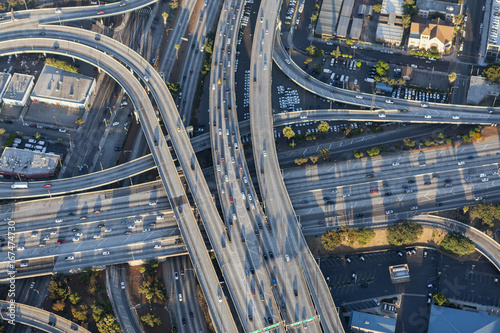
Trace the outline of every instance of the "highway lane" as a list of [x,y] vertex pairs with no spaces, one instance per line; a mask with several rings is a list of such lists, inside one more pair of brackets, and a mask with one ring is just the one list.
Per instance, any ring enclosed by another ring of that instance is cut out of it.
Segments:
[[[160,127],[154,111],[144,90],[131,72],[127,71],[115,60],[110,56],[94,48],[83,45],[81,36],[74,36],[75,42],[65,42],[53,40],[46,38],[40,39],[8,41],[0,42],[0,54],[4,54],[15,47],[20,52],[43,52],[56,53],[75,57],[98,66],[116,79],[128,93],[139,114],[148,142],[157,163],[158,169],[169,197],[175,202],[174,211],[187,247],[194,259],[199,279],[205,294],[216,328],[221,329],[234,330],[235,325],[227,307],[219,308],[214,306],[218,291],[217,278],[210,261],[194,216],[189,207],[185,192],[177,174],[173,175],[167,170],[175,170],[175,166],[166,144],[163,135],[158,135]],[[148,71],[142,70],[141,78],[145,73],[148,82],[154,81],[156,86],[152,91],[156,96],[161,91],[160,105],[173,105],[170,95],[164,83],[156,72],[152,73],[150,67],[136,53],[134,57],[127,47],[120,45],[125,49],[121,52],[116,41],[106,40],[115,47],[106,49],[116,57],[121,57],[121,61],[132,59],[137,61],[136,65],[147,66]],[[210,211],[211,218],[218,218],[214,204],[210,199],[199,201],[194,194],[200,211]],[[189,154],[189,158],[194,155],[185,131],[180,139],[183,145],[181,153]],[[175,115],[171,114],[174,119],[169,118],[162,112],[168,130],[172,130],[168,125],[175,123]],[[182,165],[189,165],[188,158],[179,154],[180,150],[176,149]],[[201,196],[206,198],[211,196],[204,181],[204,190]],[[188,182],[191,186],[193,194],[197,192],[193,185],[193,178],[188,177]],[[76,29],[72,29],[82,34],[93,34]],[[171,139],[175,148],[177,142],[172,134]],[[102,45],[106,37],[102,37],[99,43]],[[53,50],[54,43],[58,43],[57,50]],[[86,41],[93,44],[92,39],[87,37]],[[197,179],[202,183],[202,173]],[[71,29],[67,27],[53,27],[56,28]],[[151,72],[151,80],[147,77]],[[168,102],[164,99],[170,98]]]
[[[297,322],[299,329],[308,327],[316,331],[335,332],[343,331],[336,309],[326,284],[323,279],[318,280],[314,278],[318,276],[319,268],[311,254],[300,231],[299,225],[282,179],[274,141],[273,130],[271,94],[271,79],[273,46],[276,30],[280,1],[262,1],[259,10],[260,15],[255,28],[251,55],[250,76],[250,117],[253,142],[252,146],[257,178],[269,221],[277,230],[276,242],[278,263],[276,269],[282,272],[282,294],[286,301],[292,305],[287,304],[288,311],[292,310],[298,305],[301,309],[300,314],[288,313],[285,319],[289,325]],[[299,293],[298,301],[291,295]],[[291,258],[290,262],[284,259],[285,255]],[[311,320],[308,324],[300,323],[305,320]]]
[[[126,278],[124,271],[126,269],[119,265],[106,266],[106,288],[115,314],[121,328],[124,333],[137,333],[144,332],[138,318],[136,311],[132,310],[132,307],[128,293]],[[121,286],[123,282],[125,286]]]
[[[225,245],[223,254],[226,261],[233,262],[231,271],[230,292],[233,298],[237,298],[236,310],[246,331],[252,332],[275,323],[279,325],[281,319],[279,315],[279,306],[273,297],[272,281],[273,273],[268,271],[262,256],[263,252],[267,255],[270,249],[260,251],[259,233],[269,233],[258,226],[257,221],[263,221],[262,214],[253,186],[249,180],[250,176],[244,157],[243,148],[237,126],[236,104],[234,91],[235,83],[234,73],[236,48],[233,42],[237,40],[244,2],[232,3],[226,0],[219,22],[215,38],[210,81],[210,117],[213,124],[210,128],[211,143],[215,177],[224,218],[228,241]],[[240,284],[236,288],[235,283]]]
[[[313,93],[322,97],[348,104],[361,106],[373,109],[387,109],[388,107],[398,109],[407,109],[411,111],[420,110],[439,112],[450,112],[454,113],[465,112],[476,112],[479,117],[488,114],[488,110],[492,110],[497,114],[500,110],[488,107],[465,105],[461,105],[434,103],[423,103],[418,101],[399,99],[394,99],[383,96],[357,92],[343,89],[331,86],[318,80],[306,73],[295,64],[289,57],[281,42],[279,34],[276,34],[276,41],[273,55],[273,59],[281,70],[292,80],[300,86]],[[389,98],[394,103],[386,103]]]
[[[87,330],[73,322],[65,318],[35,307],[16,302],[14,304],[15,318],[15,322],[27,325],[48,332],[86,332],[91,333]],[[0,317],[5,320],[9,320],[9,302],[1,300],[0,303]]]

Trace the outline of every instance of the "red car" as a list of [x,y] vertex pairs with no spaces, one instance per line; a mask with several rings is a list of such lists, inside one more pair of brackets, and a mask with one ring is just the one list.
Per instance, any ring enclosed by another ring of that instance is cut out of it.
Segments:
[[190,311],[190,319],[193,320],[194,320],[194,317],[193,312]]
[[452,179],[446,179],[445,182],[447,183],[452,182]]
[[49,188],[53,185],[49,184],[45,184],[44,186],[45,188]]
[[193,73],[193,69],[190,70],[190,75],[194,74]]
[[92,213],[97,214],[101,212],[101,210],[100,210],[94,210],[94,212]]
[[104,14],[104,11],[100,10],[102,11],[98,11],[97,14],[99,15]]
[[58,239],[57,243],[60,244],[61,244],[65,243],[65,239]]
[[233,203],[234,201],[233,197],[231,195],[230,197],[230,202]]
[[377,193],[380,191],[377,189],[374,189],[370,190],[370,193]]

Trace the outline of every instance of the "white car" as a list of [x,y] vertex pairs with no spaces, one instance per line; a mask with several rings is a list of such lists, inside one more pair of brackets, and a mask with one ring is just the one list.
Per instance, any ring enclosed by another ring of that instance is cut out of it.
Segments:
[[154,206],[158,204],[157,203],[156,201],[150,201],[149,204],[150,206]]
[[481,181],[483,182],[487,182],[489,180],[486,176],[485,178],[482,178]]
[[459,160],[458,165],[465,165],[465,162],[464,161],[460,161]]
[[107,233],[112,231],[112,228],[107,228],[103,231]]
[[73,242],[77,242],[81,240],[80,239],[79,237],[73,237],[72,241],[73,239]]
[[163,220],[164,218],[164,216],[162,215],[157,215],[156,218],[156,220]]
[[392,166],[398,166],[401,164],[398,162],[394,162],[393,161]]
[[123,282],[121,282],[121,288],[124,289],[125,289],[125,283]]
[[423,103],[422,102],[421,107],[427,108],[429,105],[427,103]]
[[38,236],[38,232],[33,232],[31,235],[32,239],[33,238]]
[[378,305],[376,306],[380,306],[380,302],[376,299],[373,299],[373,301]]
[[110,254],[110,252],[108,251],[103,251],[102,255],[103,253],[103,256],[106,256]]
[[178,273],[176,272],[174,272],[174,276],[175,280],[178,280]]
[[452,119],[457,120],[461,118],[458,116],[452,116]]
[[26,262],[22,263],[21,262],[20,267],[27,267],[28,265],[28,263]]
[[74,260],[74,256],[68,256],[64,258],[66,259],[64,260]]
[[264,157],[268,156],[267,155],[267,152],[264,148],[263,153]]
[[134,220],[134,223],[141,223],[143,221],[142,218],[138,218]]
[[21,251],[25,249],[25,247],[23,246],[18,246],[17,249],[17,251]]
[[78,232],[76,233],[75,234],[76,237],[81,237],[82,235],[82,233],[80,232]]
[[143,228],[143,232],[148,232],[152,230],[149,228]]
[[343,197],[350,197],[350,193],[345,193],[344,192]]
[[96,234],[92,237],[95,239],[100,239],[101,237],[101,235],[100,234]]
[[133,229],[136,227],[134,226],[136,225],[132,224],[128,226],[129,229]]
[[393,101],[388,99],[389,100],[385,100],[385,103],[390,104],[394,104],[394,102]]
[[356,95],[356,98],[359,99],[363,99],[363,96],[359,95]]
[[153,247],[156,249],[161,249],[162,245],[161,247],[161,244],[157,244]]
[[424,118],[429,119],[433,118],[432,117],[432,116],[428,114],[424,116]]
[[63,222],[63,219],[59,219],[61,218],[57,219],[56,218],[55,223],[59,223]]
[[383,118],[387,117],[386,116],[386,114],[384,113],[380,113],[379,112],[378,117]]

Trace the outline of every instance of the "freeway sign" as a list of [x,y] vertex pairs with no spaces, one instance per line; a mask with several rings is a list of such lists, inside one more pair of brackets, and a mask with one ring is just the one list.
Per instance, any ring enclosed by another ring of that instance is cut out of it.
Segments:
[[301,321],[290,324],[289,326],[292,327],[298,326],[304,323],[310,322],[314,320],[314,317],[306,319],[303,321]]
[[273,328],[279,327],[279,325],[281,324],[278,323],[274,324],[270,326],[266,327],[262,329],[257,330],[250,333],[257,333],[264,332]]

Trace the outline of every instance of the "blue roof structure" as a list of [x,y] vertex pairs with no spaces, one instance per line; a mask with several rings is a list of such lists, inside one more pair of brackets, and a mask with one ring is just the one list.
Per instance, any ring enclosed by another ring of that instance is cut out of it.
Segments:
[[428,329],[428,333],[496,333],[500,332],[500,318],[498,317],[488,315],[488,313],[484,311],[475,312],[467,311],[451,308],[432,305]]
[[352,311],[349,324],[350,328],[358,328],[367,331],[379,333],[394,333],[396,325],[396,319],[377,315],[354,311]]
[[376,91],[377,90],[381,90],[390,93],[393,91],[393,87],[391,86],[381,82],[377,82],[375,86]]

